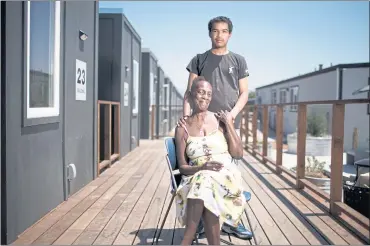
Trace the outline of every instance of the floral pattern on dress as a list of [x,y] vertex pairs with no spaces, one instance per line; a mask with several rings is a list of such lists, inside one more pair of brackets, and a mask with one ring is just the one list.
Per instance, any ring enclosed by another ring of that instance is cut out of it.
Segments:
[[212,134],[204,137],[195,137],[189,136],[187,140],[186,153],[190,161],[190,165],[195,166],[200,166],[211,160],[217,161],[223,163],[224,168],[218,172],[207,170],[202,170],[191,176],[183,176],[176,195],[176,203],[177,219],[181,226],[186,226],[186,208],[188,199],[200,199],[204,201],[204,207],[220,218],[220,224],[225,222],[230,225],[237,226],[243,213],[246,202],[243,193],[242,181],[240,172],[234,163],[228,151],[228,147],[226,139],[221,131],[216,131]]

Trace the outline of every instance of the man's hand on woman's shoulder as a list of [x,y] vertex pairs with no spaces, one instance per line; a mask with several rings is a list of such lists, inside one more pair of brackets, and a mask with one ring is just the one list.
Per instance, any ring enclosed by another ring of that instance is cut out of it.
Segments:
[[186,120],[189,116],[186,115],[186,116],[181,117],[177,123],[177,125],[176,123],[177,127],[180,127],[185,128],[186,124]]
[[234,119],[231,113],[225,110],[222,110],[215,113],[215,117],[226,125],[229,124],[234,124]]

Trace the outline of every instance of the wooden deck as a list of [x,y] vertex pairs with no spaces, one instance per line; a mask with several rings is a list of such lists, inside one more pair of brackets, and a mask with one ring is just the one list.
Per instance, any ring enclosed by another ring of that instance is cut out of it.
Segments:
[[[23,233],[14,244],[99,245],[126,245],[130,244],[141,245],[152,244],[169,202],[169,174],[165,161],[163,140],[141,141],[141,146],[130,153],[73,196],[67,201],[63,203]],[[302,191],[298,192],[293,186],[288,176],[282,178],[274,174],[271,170],[246,153],[245,160],[240,163],[240,169],[244,177],[245,188],[252,192],[252,198],[247,207],[256,235],[257,243],[263,245],[294,245],[318,245],[329,244],[348,245],[365,243],[353,234],[342,224],[331,216],[319,205],[310,200]],[[164,245],[175,244],[180,244],[184,230],[176,225],[175,216],[175,209],[173,205],[160,238],[160,244]],[[222,238],[235,244],[254,244],[253,240],[245,241],[223,234]],[[202,238],[199,243],[207,244],[206,238]],[[246,216],[242,221],[247,225]]]

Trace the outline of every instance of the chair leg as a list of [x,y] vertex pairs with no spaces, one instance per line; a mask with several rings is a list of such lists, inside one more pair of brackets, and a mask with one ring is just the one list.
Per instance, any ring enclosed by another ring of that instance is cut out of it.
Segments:
[[172,196],[170,203],[168,207],[165,215],[162,221],[162,223],[156,239],[156,244],[158,244],[158,241],[160,236],[165,223],[168,215],[173,203],[174,199],[176,195],[176,193],[173,193]]
[[256,236],[251,223],[249,216],[246,210],[244,210],[245,213],[248,221],[249,227],[253,236],[253,238],[255,245],[257,245]]

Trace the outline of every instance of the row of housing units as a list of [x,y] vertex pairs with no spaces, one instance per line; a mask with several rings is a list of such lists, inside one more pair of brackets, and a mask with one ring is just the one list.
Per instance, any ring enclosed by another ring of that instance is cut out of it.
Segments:
[[140,144],[140,139],[146,139],[152,136],[163,136],[173,128],[181,114],[182,96],[160,66],[153,53],[142,48],[141,38],[120,9],[99,9],[99,1],[0,1],[1,69],[1,97],[1,133],[0,163],[1,167],[1,221],[0,228],[2,244],[9,244],[15,241],[19,235],[98,176],[105,166],[110,166],[115,160],[126,155]]
[[[318,68],[314,71],[284,80],[269,84],[256,88],[256,98],[254,101],[256,105],[304,102],[312,102],[332,100],[369,99],[369,92],[355,93],[360,88],[364,88],[370,84],[370,62],[365,63],[356,63],[332,65],[325,68],[320,64]],[[370,109],[369,104],[364,103],[362,104],[346,104],[345,109],[344,136],[344,152],[346,153],[348,164],[352,164],[356,161],[369,157],[369,119]],[[332,129],[332,104],[317,104],[307,106],[307,112],[308,116],[316,116],[322,121],[316,125],[322,127],[326,135],[331,135]],[[297,132],[297,115],[298,105],[289,105],[284,107],[283,131],[285,138],[290,134]],[[269,129],[276,130],[276,107],[268,107]],[[259,106],[258,119],[262,121],[262,108]]]

